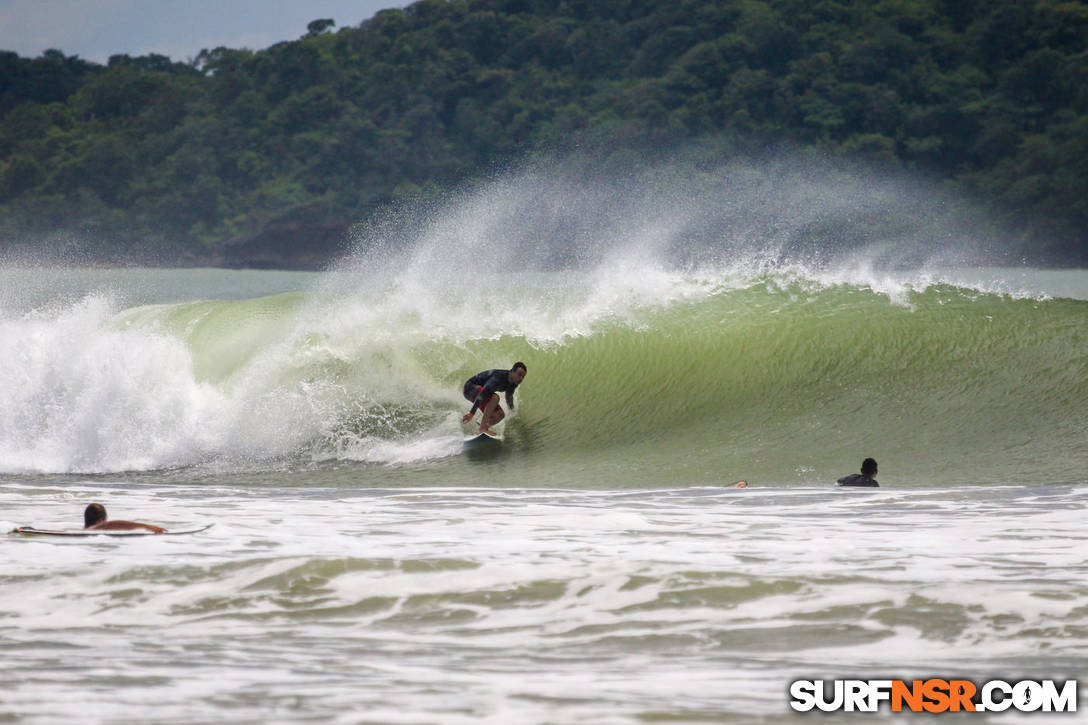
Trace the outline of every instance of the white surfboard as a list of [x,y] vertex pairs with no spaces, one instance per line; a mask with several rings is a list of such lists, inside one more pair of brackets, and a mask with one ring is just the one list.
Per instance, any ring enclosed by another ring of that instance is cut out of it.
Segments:
[[501,436],[493,436],[487,433],[479,433],[478,435],[467,437],[464,442],[466,446],[473,445],[491,443],[501,443],[503,439]]

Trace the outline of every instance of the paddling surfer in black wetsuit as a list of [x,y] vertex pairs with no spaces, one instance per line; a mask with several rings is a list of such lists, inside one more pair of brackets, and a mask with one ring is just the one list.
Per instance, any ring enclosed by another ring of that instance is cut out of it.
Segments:
[[879,487],[876,477],[878,470],[878,466],[876,460],[872,458],[865,458],[862,464],[860,474],[853,474],[838,479],[838,485],[846,487]]
[[518,385],[523,381],[527,371],[524,363],[516,362],[510,370],[494,369],[481,372],[466,381],[463,391],[464,397],[472,403],[470,411],[463,416],[462,423],[468,423],[478,409],[482,410],[482,419],[477,433],[496,434],[490,428],[505,418],[505,414],[500,405],[498,392],[504,392],[508,406],[512,411],[514,407],[513,394]]

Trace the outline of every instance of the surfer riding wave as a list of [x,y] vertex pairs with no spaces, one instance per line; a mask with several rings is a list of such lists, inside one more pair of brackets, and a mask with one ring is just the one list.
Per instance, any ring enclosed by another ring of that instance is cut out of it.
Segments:
[[463,389],[464,398],[472,403],[471,409],[462,418],[462,423],[468,423],[479,409],[483,412],[478,432],[494,436],[495,432],[490,428],[505,418],[505,414],[499,403],[498,392],[504,392],[507,404],[511,411],[514,407],[513,394],[519,384],[523,381],[527,371],[525,363],[518,361],[508,370],[494,369],[481,372],[467,380]]

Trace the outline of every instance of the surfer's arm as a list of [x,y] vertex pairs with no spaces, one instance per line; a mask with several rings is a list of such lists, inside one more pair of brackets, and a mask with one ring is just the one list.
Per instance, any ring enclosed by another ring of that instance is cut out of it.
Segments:
[[484,393],[484,389],[481,389],[474,400],[469,412],[464,415],[462,419],[463,424],[469,422],[479,408],[482,400],[486,400]]
[[512,411],[514,407],[513,389],[510,389],[505,392],[506,401],[508,405],[508,408]]
[[467,412],[463,418],[463,421],[466,422],[473,416],[480,406],[480,402],[482,398],[482,394],[483,388],[474,399],[471,407],[468,413]]
[[496,389],[498,382],[493,376],[483,386],[478,393],[468,414],[469,417],[474,414]]
[[145,529],[153,533],[159,534],[167,533],[165,529],[157,526],[136,522],[121,520],[109,520],[86,528],[93,530],[124,530]]

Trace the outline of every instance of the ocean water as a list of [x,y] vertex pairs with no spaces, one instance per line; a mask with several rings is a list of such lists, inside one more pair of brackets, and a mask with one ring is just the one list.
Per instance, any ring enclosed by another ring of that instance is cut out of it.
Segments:
[[[122,721],[151,712],[162,722],[502,723],[790,722],[808,717],[788,710],[788,683],[798,678],[955,676],[971,679],[1085,679],[1088,647],[1088,444],[1088,273],[1000,269],[897,272],[755,271],[530,274],[512,278],[492,300],[403,279],[376,289],[351,268],[323,274],[178,270],[51,270],[47,291],[11,293],[46,271],[8,268],[0,330],[0,526],[78,527],[84,504],[100,500],[113,515],[177,528],[214,521],[212,530],[187,537],[71,540],[5,537],[0,556],[0,717],[13,722]],[[460,383],[472,373],[519,358],[529,366],[501,449],[475,454],[462,450]],[[869,454],[881,461],[880,490],[836,490],[832,484]],[[978,722],[1046,719],[1047,715],[973,717]]]
[[[868,208],[915,220],[916,212],[794,183],[791,215],[769,225],[750,188],[692,208],[668,193],[670,176],[634,195],[524,179],[457,200],[432,215],[396,217],[362,231],[355,251],[326,273],[0,267],[0,527],[78,528],[87,502],[102,502],[113,516],[178,528],[213,522],[208,532],[178,537],[55,539],[2,535],[0,555],[0,723],[125,722],[137,718],[169,723],[724,723],[855,722],[859,716],[793,714],[787,690],[795,678],[1088,679],[1088,272],[985,267],[899,235],[814,253],[805,237],[830,209],[856,219]],[[471,374],[517,361],[529,367],[499,448],[465,451],[461,386]],[[839,490],[833,485],[869,455],[879,459],[881,489]],[[1007,714],[955,717],[976,722],[1083,722],[1083,715]]]

